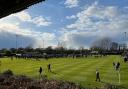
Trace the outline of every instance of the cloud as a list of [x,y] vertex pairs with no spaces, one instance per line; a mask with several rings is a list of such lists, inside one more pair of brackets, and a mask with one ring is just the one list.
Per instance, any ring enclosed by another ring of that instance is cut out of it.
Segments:
[[[16,43],[15,41],[16,39],[16,35],[18,35],[18,41],[19,39],[18,44],[20,48],[20,46],[25,47],[30,45],[35,48],[39,47],[43,47],[43,41],[45,41],[45,47],[52,45],[55,45],[55,41],[54,43],[55,37],[56,39],[55,33],[45,32],[34,30],[39,28],[36,26],[50,26],[52,23],[50,18],[48,17],[38,16],[34,17],[29,14],[29,12],[25,11],[20,12],[15,14],[13,14],[5,18],[0,19],[0,36],[1,40],[0,38],[1,45],[0,43],[0,48],[13,47],[15,47]],[[23,23],[27,24],[30,23],[32,24],[34,28],[26,27],[26,28],[20,25]],[[21,41],[23,42],[20,42]],[[7,45],[4,45],[5,44]]]
[[38,17],[33,18],[32,22],[38,26],[48,26],[52,24],[53,23],[45,19],[41,16],[40,16]]
[[116,30],[121,31],[121,29],[126,30],[128,21],[126,20],[128,20],[127,15],[128,17],[128,13],[126,13],[126,14],[122,12],[124,8],[120,9],[118,7],[112,6],[102,6],[98,5],[98,2],[93,3],[90,7],[86,8],[80,12],[75,15],[70,16],[72,17],[72,16],[77,18],[75,22],[71,24],[66,26],[67,29],[71,29],[84,30],[102,30],[106,31],[104,30],[109,30],[113,31]]
[[21,29],[18,24],[6,23],[1,23],[0,26],[0,32],[5,32],[19,34],[24,36],[28,35],[26,36],[31,36],[33,32],[33,31],[26,29]]
[[79,2],[78,0],[66,0],[64,4],[65,4],[67,8],[70,8],[77,7]]
[[66,19],[75,19],[77,17],[74,15],[70,16],[66,16]]
[[52,23],[49,18],[45,18],[42,16],[33,17],[32,19],[32,16],[28,13],[30,12],[24,11],[14,14],[11,15],[7,17],[9,18],[16,18],[20,20],[22,22],[26,22],[35,24],[37,26],[48,26],[52,24]]
[[107,6],[99,5],[98,2],[94,2],[93,4],[85,8],[81,11],[79,12],[75,15],[67,16],[67,19],[74,19],[76,20],[72,23],[66,26],[66,27],[61,31],[66,32],[62,34],[62,39],[68,43],[66,44],[72,46],[76,47],[80,46],[89,47],[90,44],[91,46],[92,41],[93,41],[98,38],[105,36],[111,37],[113,40],[121,42],[121,40],[119,41],[118,39],[122,39],[119,37],[123,37],[121,36],[124,32],[128,32],[127,30],[128,26],[128,13],[125,12],[126,8],[122,7],[123,8],[119,8],[115,6]]
[[[0,33],[0,40],[1,44],[0,42],[0,48],[16,48],[16,34],[7,32],[5,31],[1,32]],[[19,35],[17,38],[17,47],[28,47],[26,46],[30,45],[34,47],[34,46],[33,42],[34,44],[35,42],[34,38],[26,36]],[[31,45],[32,43],[33,45]]]
[[48,33],[46,32],[39,35],[41,36],[36,38],[35,47],[41,47],[41,48],[45,47],[52,46],[56,45],[55,41],[56,42],[55,38],[56,40],[56,37],[54,33]]
[[111,22],[109,21],[112,21],[113,19],[113,22],[116,16],[117,18],[119,14],[118,9],[117,7],[111,6],[103,7],[105,6],[99,6],[97,2],[94,3],[90,6],[87,8],[86,8],[82,11],[78,13],[74,16],[73,14],[73,18],[74,17],[77,17],[77,21],[76,19],[75,23],[68,25],[67,24],[67,28],[72,29],[80,29],[78,30],[91,29],[89,28],[94,29],[92,28],[96,29],[97,26],[96,26],[99,22],[106,23],[107,23],[108,20],[109,22],[110,24]]
[[61,39],[62,42],[66,42],[65,43],[68,48],[78,48],[82,47],[89,48],[89,45],[94,41],[93,37],[94,38],[98,37],[95,35],[95,32],[90,33],[92,32],[79,32],[75,30],[76,31],[69,31],[63,34],[60,39]]
[[32,17],[30,15],[27,11],[23,11],[15,14],[10,15],[13,17],[17,17],[19,20],[24,21],[31,21]]
[[18,46],[19,45],[18,47],[23,46],[21,47],[25,47],[29,45],[30,45],[35,48],[39,47],[43,47],[43,40],[45,40],[45,47],[46,47],[53,44],[54,45],[55,34],[54,33],[50,33],[44,32],[34,31],[33,29],[27,28],[21,28],[19,24],[15,23],[4,22],[0,21],[0,42],[1,40],[0,48],[2,48],[15,47],[16,35],[18,35],[18,41],[19,39],[18,44],[19,42]]

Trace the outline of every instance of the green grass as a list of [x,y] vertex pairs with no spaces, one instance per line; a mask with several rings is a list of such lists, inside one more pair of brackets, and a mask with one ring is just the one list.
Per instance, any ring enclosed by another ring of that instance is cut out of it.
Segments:
[[[0,72],[2,72],[8,69],[11,69],[16,75],[20,75],[20,74],[35,78],[39,78],[39,73],[38,73],[40,65],[43,69],[43,73],[47,75],[49,79],[53,79],[70,81],[73,82],[78,83],[85,87],[93,87],[98,86],[98,87],[103,85],[106,83],[116,84],[117,85],[121,85],[125,87],[128,87],[128,63],[123,63],[123,61],[121,57],[119,56],[106,56],[108,57],[96,58],[92,57],[86,58],[80,58],[76,59],[68,58],[49,59],[48,61],[46,60],[41,59],[41,61],[32,60],[16,59],[15,58],[12,62],[10,58],[2,58],[0,59],[2,63],[0,67]],[[113,61],[118,62],[116,61],[120,61],[121,63],[121,83],[119,84],[118,81],[118,72],[115,71],[112,65]],[[96,82],[95,79],[95,70],[98,69],[99,69],[101,77],[101,81],[103,82]],[[50,63],[52,68],[52,71],[56,73],[57,74],[52,73],[48,73],[47,68],[47,64]]]

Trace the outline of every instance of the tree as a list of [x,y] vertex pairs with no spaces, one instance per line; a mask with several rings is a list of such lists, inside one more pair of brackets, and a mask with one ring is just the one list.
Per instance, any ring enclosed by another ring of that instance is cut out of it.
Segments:
[[52,46],[49,46],[45,49],[48,50],[52,50]]
[[33,50],[32,45],[28,45],[24,50],[26,52],[32,52],[34,49]]
[[10,50],[12,53],[16,53],[16,48],[10,48]]
[[13,53],[9,50],[5,48],[1,50],[2,52],[3,53],[7,56],[11,56],[12,54]]

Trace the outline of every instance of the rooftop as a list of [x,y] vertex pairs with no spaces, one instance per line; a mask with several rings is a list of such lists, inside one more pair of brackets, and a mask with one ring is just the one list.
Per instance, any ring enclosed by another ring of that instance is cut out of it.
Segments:
[[0,0],[0,18],[2,18],[9,15],[20,11],[26,9],[30,6],[40,2],[44,1],[46,0]]

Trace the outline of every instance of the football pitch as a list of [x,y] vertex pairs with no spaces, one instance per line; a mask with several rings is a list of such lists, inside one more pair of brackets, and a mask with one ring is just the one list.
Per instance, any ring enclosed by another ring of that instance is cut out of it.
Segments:
[[[15,59],[15,57],[12,61],[11,58],[0,58],[1,62],[0,68],[0,72],[2,72],[9,69],[12,70],[15,75],[24,75],[35,78],[39,78],[39,67],[42,67],[43,69],[43,70],[42,74],[46,74],[49,79],[54,79],[66,81],[70,81],[76,83],[77,83],[85,87],[95,87],[95,86],[99,87],[107,83],[113,84],[116,85],[120,85],[124,87],[128,87],[128,63],[124,63],[123,60],[123,58],[119,56],[107,56],[105,57],[97,58],[93,57],[83,58],[74,58],[76,59],[70,58],[53,58],[48,60],[42,59],[38,60],[38,61],[34,59]],[[120,72],[116,71],[113,66],[112,63],[114,62],[118,62],[118,60],[121,64]],[[98,69],[100,73],[101,82],[97,82],[95,81],[96,73],[95,74],[96,69]],[[50,62],[51,66],[51,68],[52,72],[48,72],[47,67],[47,66]],[[119,79],[119,72],[120,74],[120,82]]]

